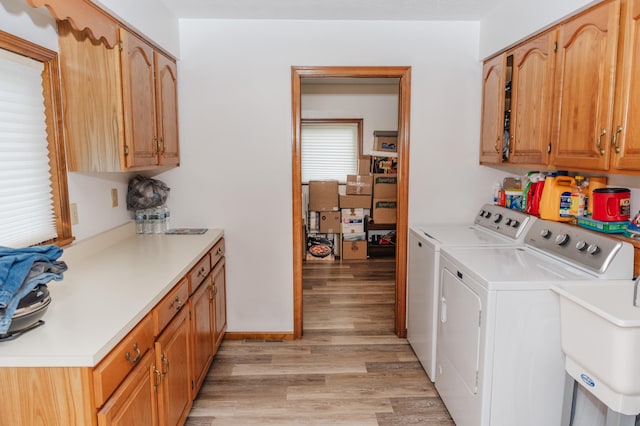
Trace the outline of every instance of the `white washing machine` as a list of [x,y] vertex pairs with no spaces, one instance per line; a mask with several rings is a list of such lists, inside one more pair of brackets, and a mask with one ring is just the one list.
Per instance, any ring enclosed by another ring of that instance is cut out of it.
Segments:
[[549,289],[556,283],[584,285],[604,280],[631,279],[633,272],[633,249],[630,244],[567,224],[536,220],[525,236],[525,245],[521,247],[465,248],[444,248],[441,253],[440,276],[440,313],[438,326],[436,387],[457,426],[555,426],[561,424],[563,399],[565,387],[564,357],[560,345],[560,317],[558,296]]
[[524,213],[489,204],[481,207],[471,224],[440,224],[411,226],[409,234],[407,307],[407,338],[423,367],[431,380],[436,381],[436,345],[438,320],[439,288],[439,264],[440,250],[445,247],[469,246],[473,247],[516,246],[522,245],[526,232],[535,218]]

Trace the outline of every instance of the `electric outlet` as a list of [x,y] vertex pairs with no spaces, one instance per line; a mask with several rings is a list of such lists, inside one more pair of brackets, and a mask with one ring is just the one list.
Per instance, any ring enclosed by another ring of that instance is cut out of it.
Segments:
[[111,191],[111,195],[112,207],[117,207],[118,205],[118,192],[117,188],[112,188]]
[[79,222],[79,218],[78,214],[77,205],[76,203],[71,203],[70,206],[71,224],[73,225],[77,225]]

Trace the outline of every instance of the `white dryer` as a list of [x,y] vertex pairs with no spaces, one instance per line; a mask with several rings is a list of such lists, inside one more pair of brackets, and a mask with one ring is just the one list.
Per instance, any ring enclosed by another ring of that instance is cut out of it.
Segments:
[[537,220],[532,225],[525,238],[525,245],[521,247],[465,248],[444,248],[441,253],[440,276],[440,314],[438,326],[436,387],[457,426],[523,426],[560,425],[565,384],[564,358],[560,344],[560,317],[558,296],[549,289],[557,283],[582,285],[599,282],[631,279],[633,272],[633,249],[630,244],[567,224]]
[[436,380],[436,349],[438,318],[439,290],[438,282],[440,250],[445,247],[470,246],[468,247],[522,246],[525,235],[535,218],[521,212],[489,204],[481,207],[471,224],[436,224],[411,226],[409,234],[407,304],[407,337],[409,342],[432,382]]

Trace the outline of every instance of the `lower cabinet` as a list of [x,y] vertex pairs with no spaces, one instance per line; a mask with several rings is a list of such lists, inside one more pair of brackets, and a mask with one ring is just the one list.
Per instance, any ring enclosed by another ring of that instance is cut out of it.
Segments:
[[192,371],[191,396],[195,398],[202,384],[213,359],[214,349],[214,340],[213,342],[214,330],[213,318],[214,312],[214,304],[213,283],[210,273],[204,281],[195,291],[190,297],[191,317],[192,353]]
[[225,258],[223,257],[213,270],[211,274],[213,278],[214,308],[214,334],[215,350],[219,347],[223,339],[227,324],[226,319],[226,267]]
[[158,417],[161,425],[182,425],[185,421],[191,407],[192,402],[190,381],[190,351],[189,308],[185,305],[158,338],[155,343],[155,352],[156,358],[155,367],[159,370],[160,378],[157,388],[158,410]]
[[155,353],[152,349],[147,353],[114,394],[98,413],[98,425],[102,426],[111,425],[119,426],[134,425],[158,425],[156,391],[157,386],[154,381],[155,377],[154,371],[155,367],[154,363]]

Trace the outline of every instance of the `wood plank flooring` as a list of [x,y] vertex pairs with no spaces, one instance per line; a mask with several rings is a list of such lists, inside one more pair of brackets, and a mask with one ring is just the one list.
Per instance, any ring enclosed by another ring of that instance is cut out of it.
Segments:
[[333,425],[374,426],[419,425],[450,426],[454,424],[431,382],[424,372],[406,340],[394,336],[394,259],[374,259],[366,261],[352,261],[340,263],[306,263],[303,272],[304,338],[294,341],[224,341],[216,356],[200,393],[185,424],[189,426],[217,425]]

